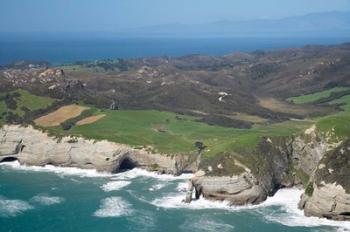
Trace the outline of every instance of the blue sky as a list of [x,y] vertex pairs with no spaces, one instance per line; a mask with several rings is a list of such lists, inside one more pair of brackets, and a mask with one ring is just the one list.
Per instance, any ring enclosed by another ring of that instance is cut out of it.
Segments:
[[350,0],[0,0],[0,31],[92,31],[96,30],[105,31],[114,31],[124,28],[173,23],[179,23],[192,24],[225,20],[273,19],[318,12],[333,11],[350,11]]

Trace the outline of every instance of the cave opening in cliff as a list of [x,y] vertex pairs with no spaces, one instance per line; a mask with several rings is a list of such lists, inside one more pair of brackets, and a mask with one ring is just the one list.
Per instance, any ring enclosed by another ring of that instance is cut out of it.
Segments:
[[119,171],[121,172],[130,170],[136,167],[136,163],[131,159],[128,157],[126,157],[121,163],[119,167]]
[[19,160],[15,157],[7,157],[5,158],[1,160],[0,159],[0,163],[7,162],[11,162]]

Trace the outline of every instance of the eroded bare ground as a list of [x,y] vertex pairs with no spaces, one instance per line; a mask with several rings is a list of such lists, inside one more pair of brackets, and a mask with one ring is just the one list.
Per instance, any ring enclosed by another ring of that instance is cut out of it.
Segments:
[[69,102],[77,100],[103,108],[109,108],[114,101],[117,108],[122,109],[154,109],[171,111],[196,116],[200,120],[213,124],[237,127],[249,127],[253,124],[286,120],[290,118],[303,118],[313,115],[321,115],[335,110],[329,106],[298,106],[287,103],[284,99],[336,86],[350,86],[350,44],[334,46],[310,46],[299,49],[291,49],[269,52],[237,53],[219,57],[211,56],[188,56],[177,58],[158,58],[123,60],[123,59],[81,63],[46,69],[46,63],[37,63],[34,67],[32,62],[8,65],[1,68],[0,87],[4,89],[15,88],[23,88],[35,94],[67,99]]
[[62,123],[69,119],[74,118],[80,115],[84,110],[88,109],[89,108],[77,105],[66,105],[68,106],[63,106],[57,110],[41,117],[35,120],[35,124],[44,127],[51,127],[58,126]]
[[106,116],[105,114],[101,114],[99,115],[91,116],[83,119],[77,122],[76,125],[80,125],[78,126],[84,125],[91,124],[101,119]]

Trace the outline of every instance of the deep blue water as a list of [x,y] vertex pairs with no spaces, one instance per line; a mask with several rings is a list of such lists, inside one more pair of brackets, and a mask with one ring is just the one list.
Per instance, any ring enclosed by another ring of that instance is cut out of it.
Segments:
[[289,232],[348,231],[350,223],[334,222],[313,218],[306,218],[296,207],[301,191],[296,189],[283,190],[267,200],[263,205],[252,207],[234,208],[220,202],[210,202],[202,199],[188,205],[180,202],[185,196],[186,179],[190,176],[183,176],[179,178],[158,175],[135,169],[125,173],[113,175],[99,174],[93,171],[84,171],[76,169],[50,167],[46,168],[27,168],[14,163],[9,166],[0,165],[0,232],[24,232],[45,232],[50,231],[54,232],[71,231],[75,232],[144,231],[174,232],[179,231],[200,232],[205,231],[236,232],[253,232],[257,231],[266,232],[278,231]]
[[181,56],[191,54],[222,55],[240,51],[245,52],[259,50],[268,50],[293,47],[299,47],[310,44],[335,44],[350,41],[350,39],[340,38],[327,38],[329,39],[314,38],[300,39],[302,38],[286,39],[250,38],[219,38],[213,39],[197,38],[175,39],[166,38],[158,39],[153,38],[143,39],[139,38],[99,39],[55,39],[46,40],[32,39],[22,39],[10,38],[0,39],[0,64],[4,64],[20,60],[31,60],[48,61],[52,64],[58,64],[109,58],[128,58],[162,56]]

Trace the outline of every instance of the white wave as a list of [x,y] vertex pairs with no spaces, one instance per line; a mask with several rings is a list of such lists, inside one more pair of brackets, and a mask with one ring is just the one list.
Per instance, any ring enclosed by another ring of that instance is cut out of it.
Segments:
[[226,232],[233,231],[235,227],[232,225],[228,224],[218,221],[205,217],[205,218],[187,220],[184,224],[180,226],[181,229],[185,231],[206,231],[210,232],[215,231]]
[[71,167],[59,167],[51,165],[39,166],[32,166],[22,165],[17,161],[13,161],[15,162],[5,162],[0,164],[1,165],[8,166],[14,169],[27,171],[40,172],[51,172],[56,174],[73,176],[88,177],[109,177],[113,175],[109,173],[99,172],[93,169],[83,169]]
[[125,187],[131,183],[130,181],[112,181],[107,183],[100,187],[106,192],[115,191],[116,191],[121,189]]
[[37,195],[32,198],[32,200],[39,203],[43,205],[48,205],[46,206],[51,205],[58,204],[64,201],[65,200],[61,197],[54,196],[42,195]]
[[21,165],[17,160],[12,162],[6,162],[0,163],[0,166],[6,166],[10,167],[14,169],[27,171],[40,172],[50,172],[62,175],[70,175],[84,177],[110,177],[113,179],[118,180],[133,179],[139,177],[146,177],[158,179],[166,181],[176,180],[189,179],[194,176],[191,174],[183,174],[179,176],[175,176],[166,174],[159,174],[155,172],[152,172],[137,168],[132,169],[132,170],[120,173],[114,174],[109,173],[105,172],[99,172],[94,169],[83,169],[71,167],[59,167],[51,165],[39,166],[33,166]]
[[[268,198],[265,202],[260,205],[260,208],[265,207],[261,210],[260,210],[267,220],[277,222],[287,226],[293,227],[297,226],[310,227],[320,227],[322,226],[337,227],[345,231],[350,231],[350,222],[342,222],[336,221],[320,218],[312,217],[308,217],[304,216],[304,212],[298,208],[298,204],[301,195],[303,191],[298,189],[292,188],[294,189],[283,189],[279,191],[272,197]],[[263,209],[270,206],[280,206],[286,212],[277,214],[272,211],[266,214],[266,210]]]
[[114,174],[113,176],[114,178],[112,179],[133,179],[139,177],[147,177],[161,180],[168,181],[176,180],[189,179],[193,177],[193,174],[183,174],[179,176],[177,176],[166,174],[159,174],[155,172],[151,172],[143,169],[135,168],[133,169],[125,172]]
[[178,190],[176,191],[182,192],[186,192],[188,188],[188,183],[186,182],[183,182],[179,183],[176,189]]
[[16,216],[28,210],[34,209],[33,208],[33,206],[32,206],[28,203],[26,201],[14,199],[7,199],[0,196],[0,217],[11,217]]
[[[298,209],[298,202],[303,191],[299,189],[294,188],[290,189],[283,189],[278,191],[273,197],[269,197],[266,201],[258,205],[234,206],[230,206],[228,202],[222,201],[211,201],[201,198],[198,200],[194,200],[189,204],[182,202],[186,195],[183,193],[169,195],[152,201],[151,204],[152,204],[158,207],[167,208],[183,208],[195,210],[206,209],[219,209],[231,211],[256,210],[262,214],[267,220],[280,223],[287,226],[294,227],[322,227],[322,226],[339,228],[342,231],[350,231],[350,222],[341,222],[320,218],[304,216],[303,211]],[[275,210],[271,210],[270,206],[279,206],[285,212],[276,212]]]
[[165,208],[177,208],[198,209],[229,209],[231,208],[228,203],[229,202],[217,201],[210,201],[203,198],[198,199],[200,200],[195,200],[190,203],[191,204],[185,203],[182,201],[186,198],[184,194],[171,194],[171,195],[163,197],[159,199],[156,199],[151,202],[154,205],[158,207]]
[[117,217],[130,215],[132,212],[131,206],[130,204],[119,197],[108,197],[110,198],[103,199],[101,202],[100,209],[97,210],[94,214],[94,216],[99,217]]
[[156,184],[149,188],[149,191],[156,191],[161,189],[165,187],[167,185],[164,183],[159,183],[157,184]]

